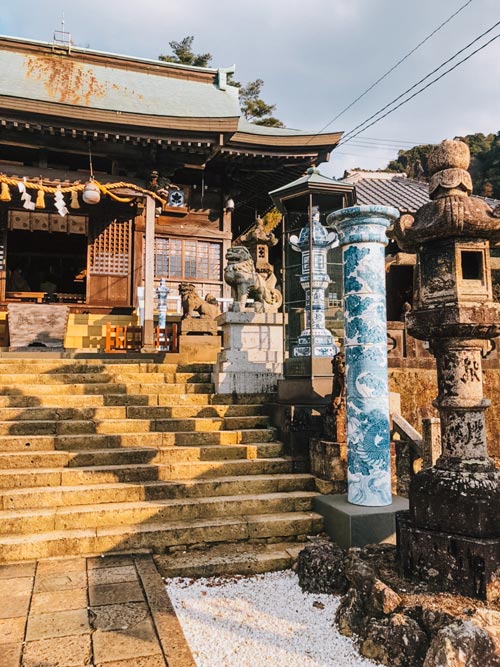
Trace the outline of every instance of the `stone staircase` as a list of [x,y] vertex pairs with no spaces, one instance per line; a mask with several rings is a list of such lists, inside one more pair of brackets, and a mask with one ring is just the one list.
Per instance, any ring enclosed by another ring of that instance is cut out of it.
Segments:
[[314,484],[311,475],[293,473],[293,461],[285,455],[258,397],[243,399],[213,395],[210,364],[172,364],[145,357],[138,359],[99,357],[88,359],[47,359],[41,354],[27,358],[0,358],[0,562],[69,555],[148,550],[160,555],[158,565],[169,575],[196,571],[231,570],[223,544],[234,542],[240,571],[272,569],[293,558],[294,544],[321,530],[321,517],[312,511]]

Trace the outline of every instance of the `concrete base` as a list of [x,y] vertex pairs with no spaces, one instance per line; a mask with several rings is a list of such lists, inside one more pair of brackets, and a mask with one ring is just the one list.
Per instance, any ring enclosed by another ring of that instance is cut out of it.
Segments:
[[389,543],[396,543],[396,512],[408,509],[408,500],[394,495],[392,505],[380,507],[368,507],[356,505],[347,502],[347,495],[333,495],[319,496],[314,499],[314,509],[324,517],[324,529],[331,539],[344,549],[351,547],[362,547],[368,544],[384,542]]

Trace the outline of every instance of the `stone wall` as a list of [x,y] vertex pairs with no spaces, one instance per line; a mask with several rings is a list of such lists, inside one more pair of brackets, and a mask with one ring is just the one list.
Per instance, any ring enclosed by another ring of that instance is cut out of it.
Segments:
[[[403,368],[389,368],[389,381],[390,391],[399,393],[401,397],[401,414],[417,431],[422,432],[422,417],[438,416],[437,410],[432,406],[432,402],[437,396],[437,380],[435,368]],[[491,456],[500,457],[500,368],[486,368],[484,372],[484,396],[491,401],[491,406],[486,412],[486,427],[488,451]]]

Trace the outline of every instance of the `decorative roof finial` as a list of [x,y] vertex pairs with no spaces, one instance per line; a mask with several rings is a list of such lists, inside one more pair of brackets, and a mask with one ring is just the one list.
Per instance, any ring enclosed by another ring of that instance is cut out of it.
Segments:
[[467,171],[470,161],[470,154],[469,147],[464,142],[457,140],[445,140],[433,149],[428,158],[428,166],[431,177],[429,188],[430,198],[435,199],[452,194],[467,196],[472,193],[472,183],[471,176]]

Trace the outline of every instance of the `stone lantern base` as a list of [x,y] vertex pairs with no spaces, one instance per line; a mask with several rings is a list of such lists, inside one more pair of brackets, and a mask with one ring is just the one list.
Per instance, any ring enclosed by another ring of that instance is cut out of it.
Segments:
[[436,582],[442,590],[482,599],[492,602],[500,599],[500,571],[498,565],[500,561],[500,538],[489,539],[466,536],[414,527],[408,511],[397,512],[396,519],[397,540],[399,561],[405,576]]

